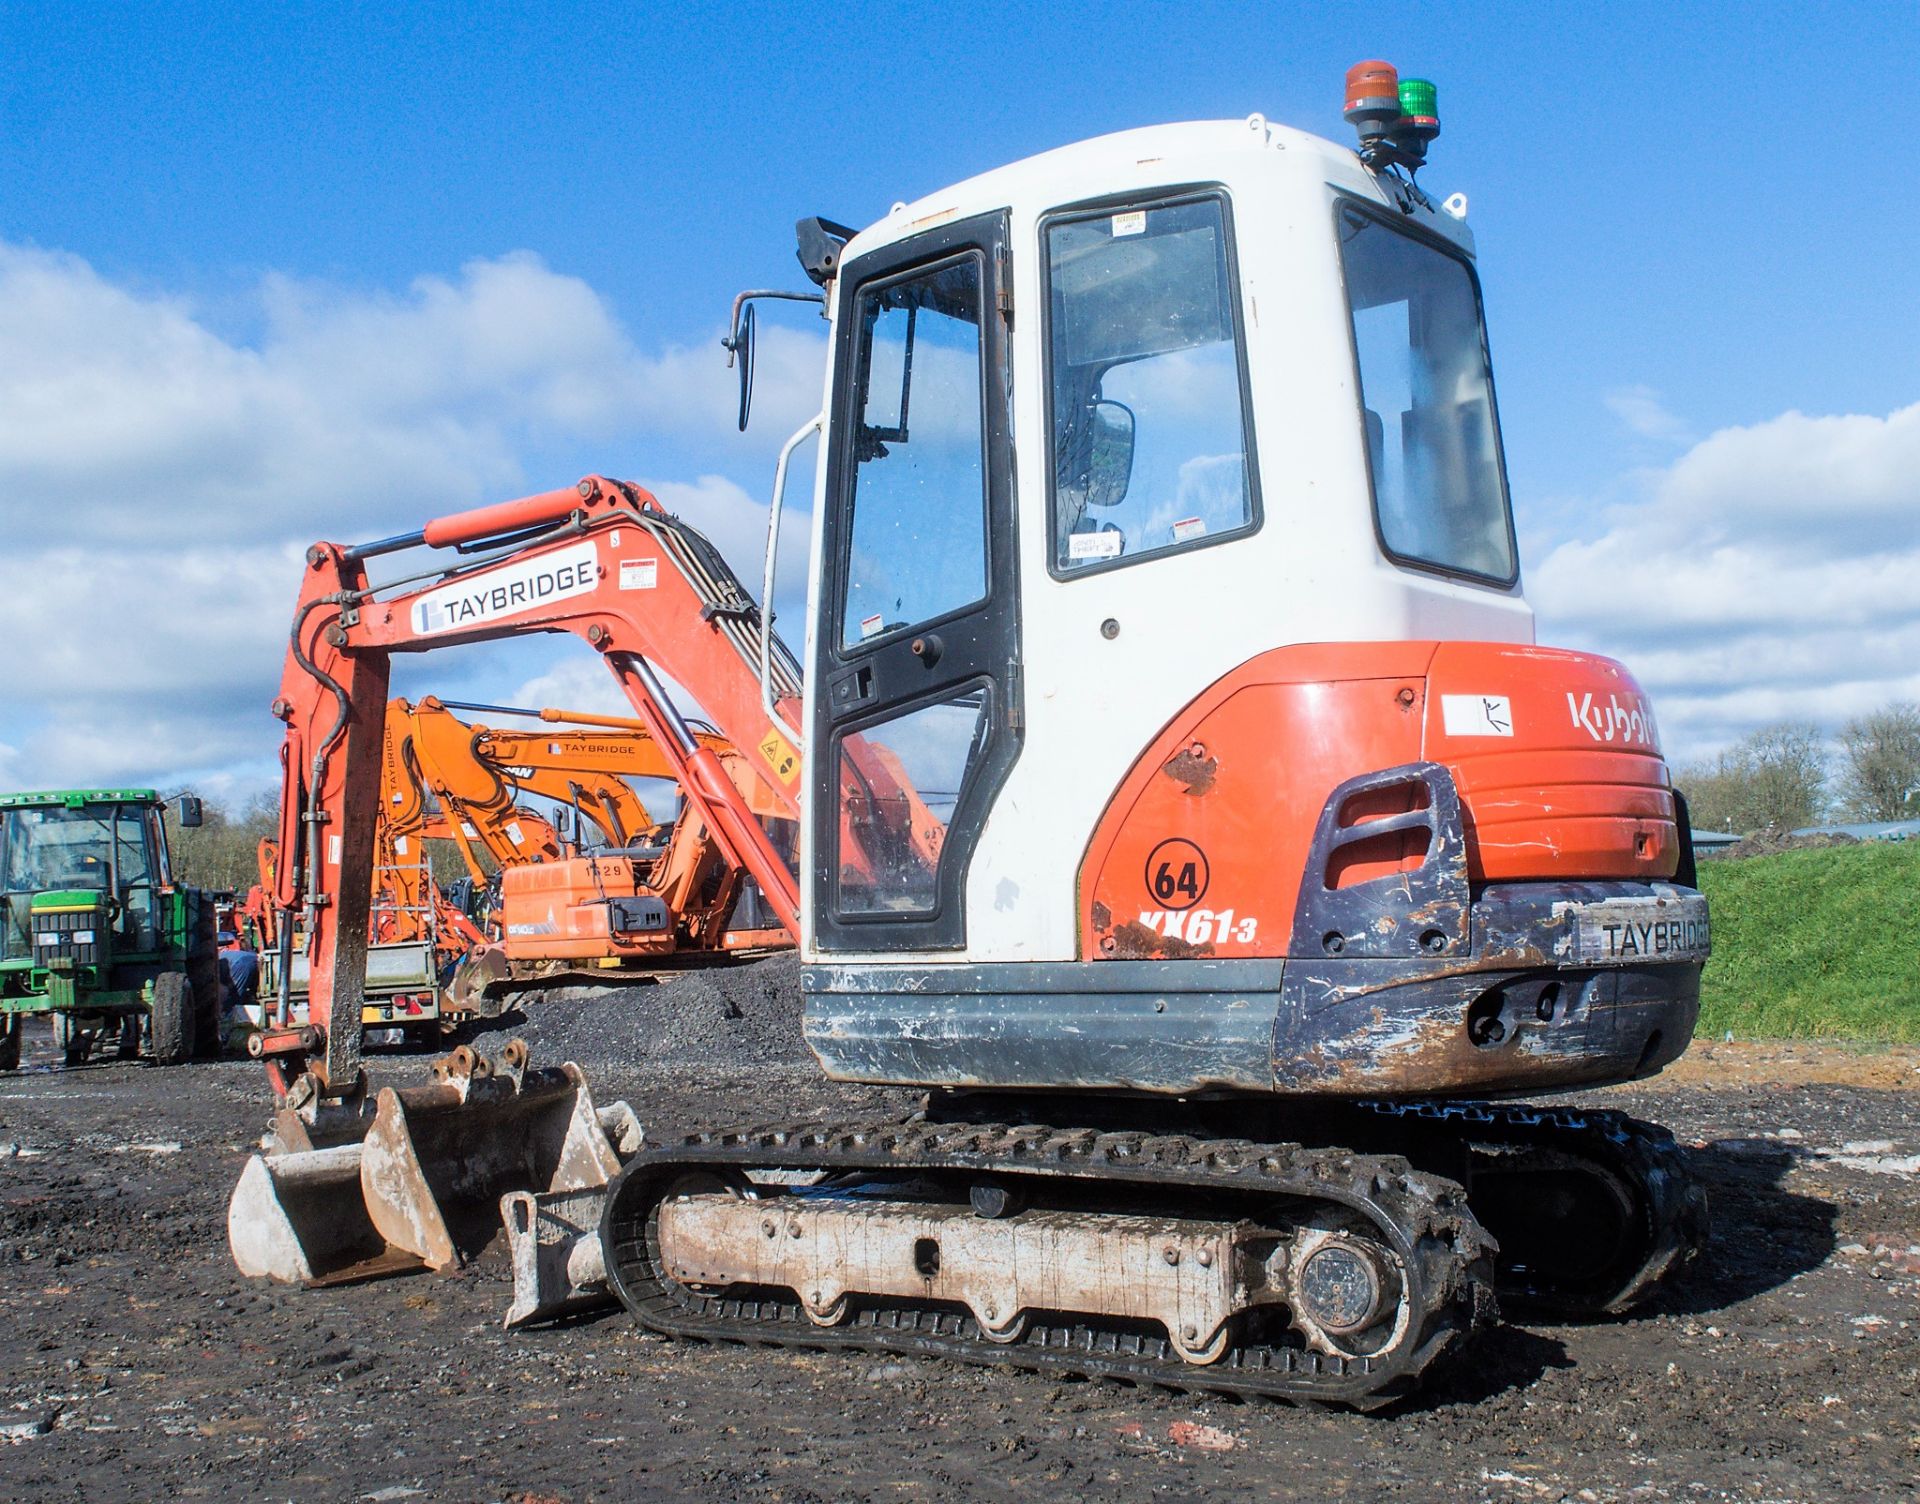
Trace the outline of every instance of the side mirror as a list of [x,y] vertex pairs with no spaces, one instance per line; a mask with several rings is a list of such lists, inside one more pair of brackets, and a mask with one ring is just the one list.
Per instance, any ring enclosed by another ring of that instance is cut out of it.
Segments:
[[1091,507],[1111,507],[1123,501],[1129,489],[1135,446],[1135,418],[1130,408],[1119,402],[1101,399],[1095,402],[1090,409],[1090,428],[1085,501]]
[[734,300],[729,334],[721,340],[722,348],[728,352],[728,365],[738,370],[739,388],[738,428],[743,432],[747,428],[750,412],[754,358],[754,300],[769,299],[825,305],[825,295],[763,289],[741,292]]
[[177,797],[178,813],[178,823],[183,828],[197,828],[203,825],[203,800],[195,795],[183,794]]
[[723,342],[738,373],[739,402],[738,407],[738,429],[744,432],[748,426],[752,393],[754,357],[755,311],[752,303],[747,303],[740,309],[736,326],[729,340]]

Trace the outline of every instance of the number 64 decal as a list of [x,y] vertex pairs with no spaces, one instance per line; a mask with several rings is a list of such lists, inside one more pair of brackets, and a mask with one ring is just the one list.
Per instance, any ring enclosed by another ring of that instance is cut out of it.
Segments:
[[1156,901],[1175,911],[1191,909],[1204,898],[1210,882],[1210,867],[1204,851],[1193,842],[1182,838],[1170,838],[1156,845],[1147,860],[1144,875],[1148,891]]

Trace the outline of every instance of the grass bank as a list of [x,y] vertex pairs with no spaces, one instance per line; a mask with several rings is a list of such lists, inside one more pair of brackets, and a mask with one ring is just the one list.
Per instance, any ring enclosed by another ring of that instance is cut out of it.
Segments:
[[1920,842],[1881,843],[1700,863],[1700,884],[1711,900],[1714,953],[1704,975],[1700,1035],[1755,1038],[1847,1038],[1881,1042],[1920,1043]]

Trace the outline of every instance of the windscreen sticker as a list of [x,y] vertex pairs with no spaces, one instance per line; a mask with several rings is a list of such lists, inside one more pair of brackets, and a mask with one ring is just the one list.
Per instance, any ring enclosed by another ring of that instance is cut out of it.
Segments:
[[651,590],[657,587],[658,563],[656,559],[621,560],[619,570],[619,589],[624,590]]
[[1474,694],[1442,694],[1441,701],[1444,729],[1447,735],[1457,737],[1512,737],[1515,731],[1509,696]]
[[1146,211],[1131,211],[1113,215],[1111,231],[1113,238],[1142,234],[1146,228]]
[[538,557],[476,574],[424,594],[412,606],[412,629],[417,636],[465,629],[543,605],[593,592],[597,584],[599,570],[594,542],[583,541]]
[[880,614],[875,614],[863,618],[860,622],[860,634],[863,641],[880,633],[884,625],[884,616]]
[[1200,517],[1189,517],[1175,521],[1172,525],[1172,536],[1176,542],[1185,542],[1205,535],[1208,530],[1206,522]]
[[1068,539],[1068,557],[1073,560],[1106,559],[1120,556],[1123,536],[1118,530],[1102,530],[1093,532],[1071,534]]

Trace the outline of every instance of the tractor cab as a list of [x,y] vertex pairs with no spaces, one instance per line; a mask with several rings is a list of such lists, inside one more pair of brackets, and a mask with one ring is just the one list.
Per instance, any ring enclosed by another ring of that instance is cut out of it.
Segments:
[[[68,1054],[84,1057],[93,1039],[146,1014],[157,978],[170,972],[183,974],[198,931],[211,925],[213,910],[174,882],[162,816],[166,805],[152,789],[96,789],[0,795],[0,1053],[18,1052],[17,1017],[49,1011]],[[218,1005],[217,974],[209,971],[202,983],[209,1009]],[[182,824],[199,824],[199,800],[182,799]],[[210,953],[206,935],[196,949]]]
[[46,802],[8,802],[0,819],[0,902],[7,906],[3,961],[12,967],[28,961],[43,968],[58,955],[104,964],[112,951],[145,952],[155,949],[158,892],[168,881],[166,845],[152,791],[97,791],[51,796],[13,796]]

